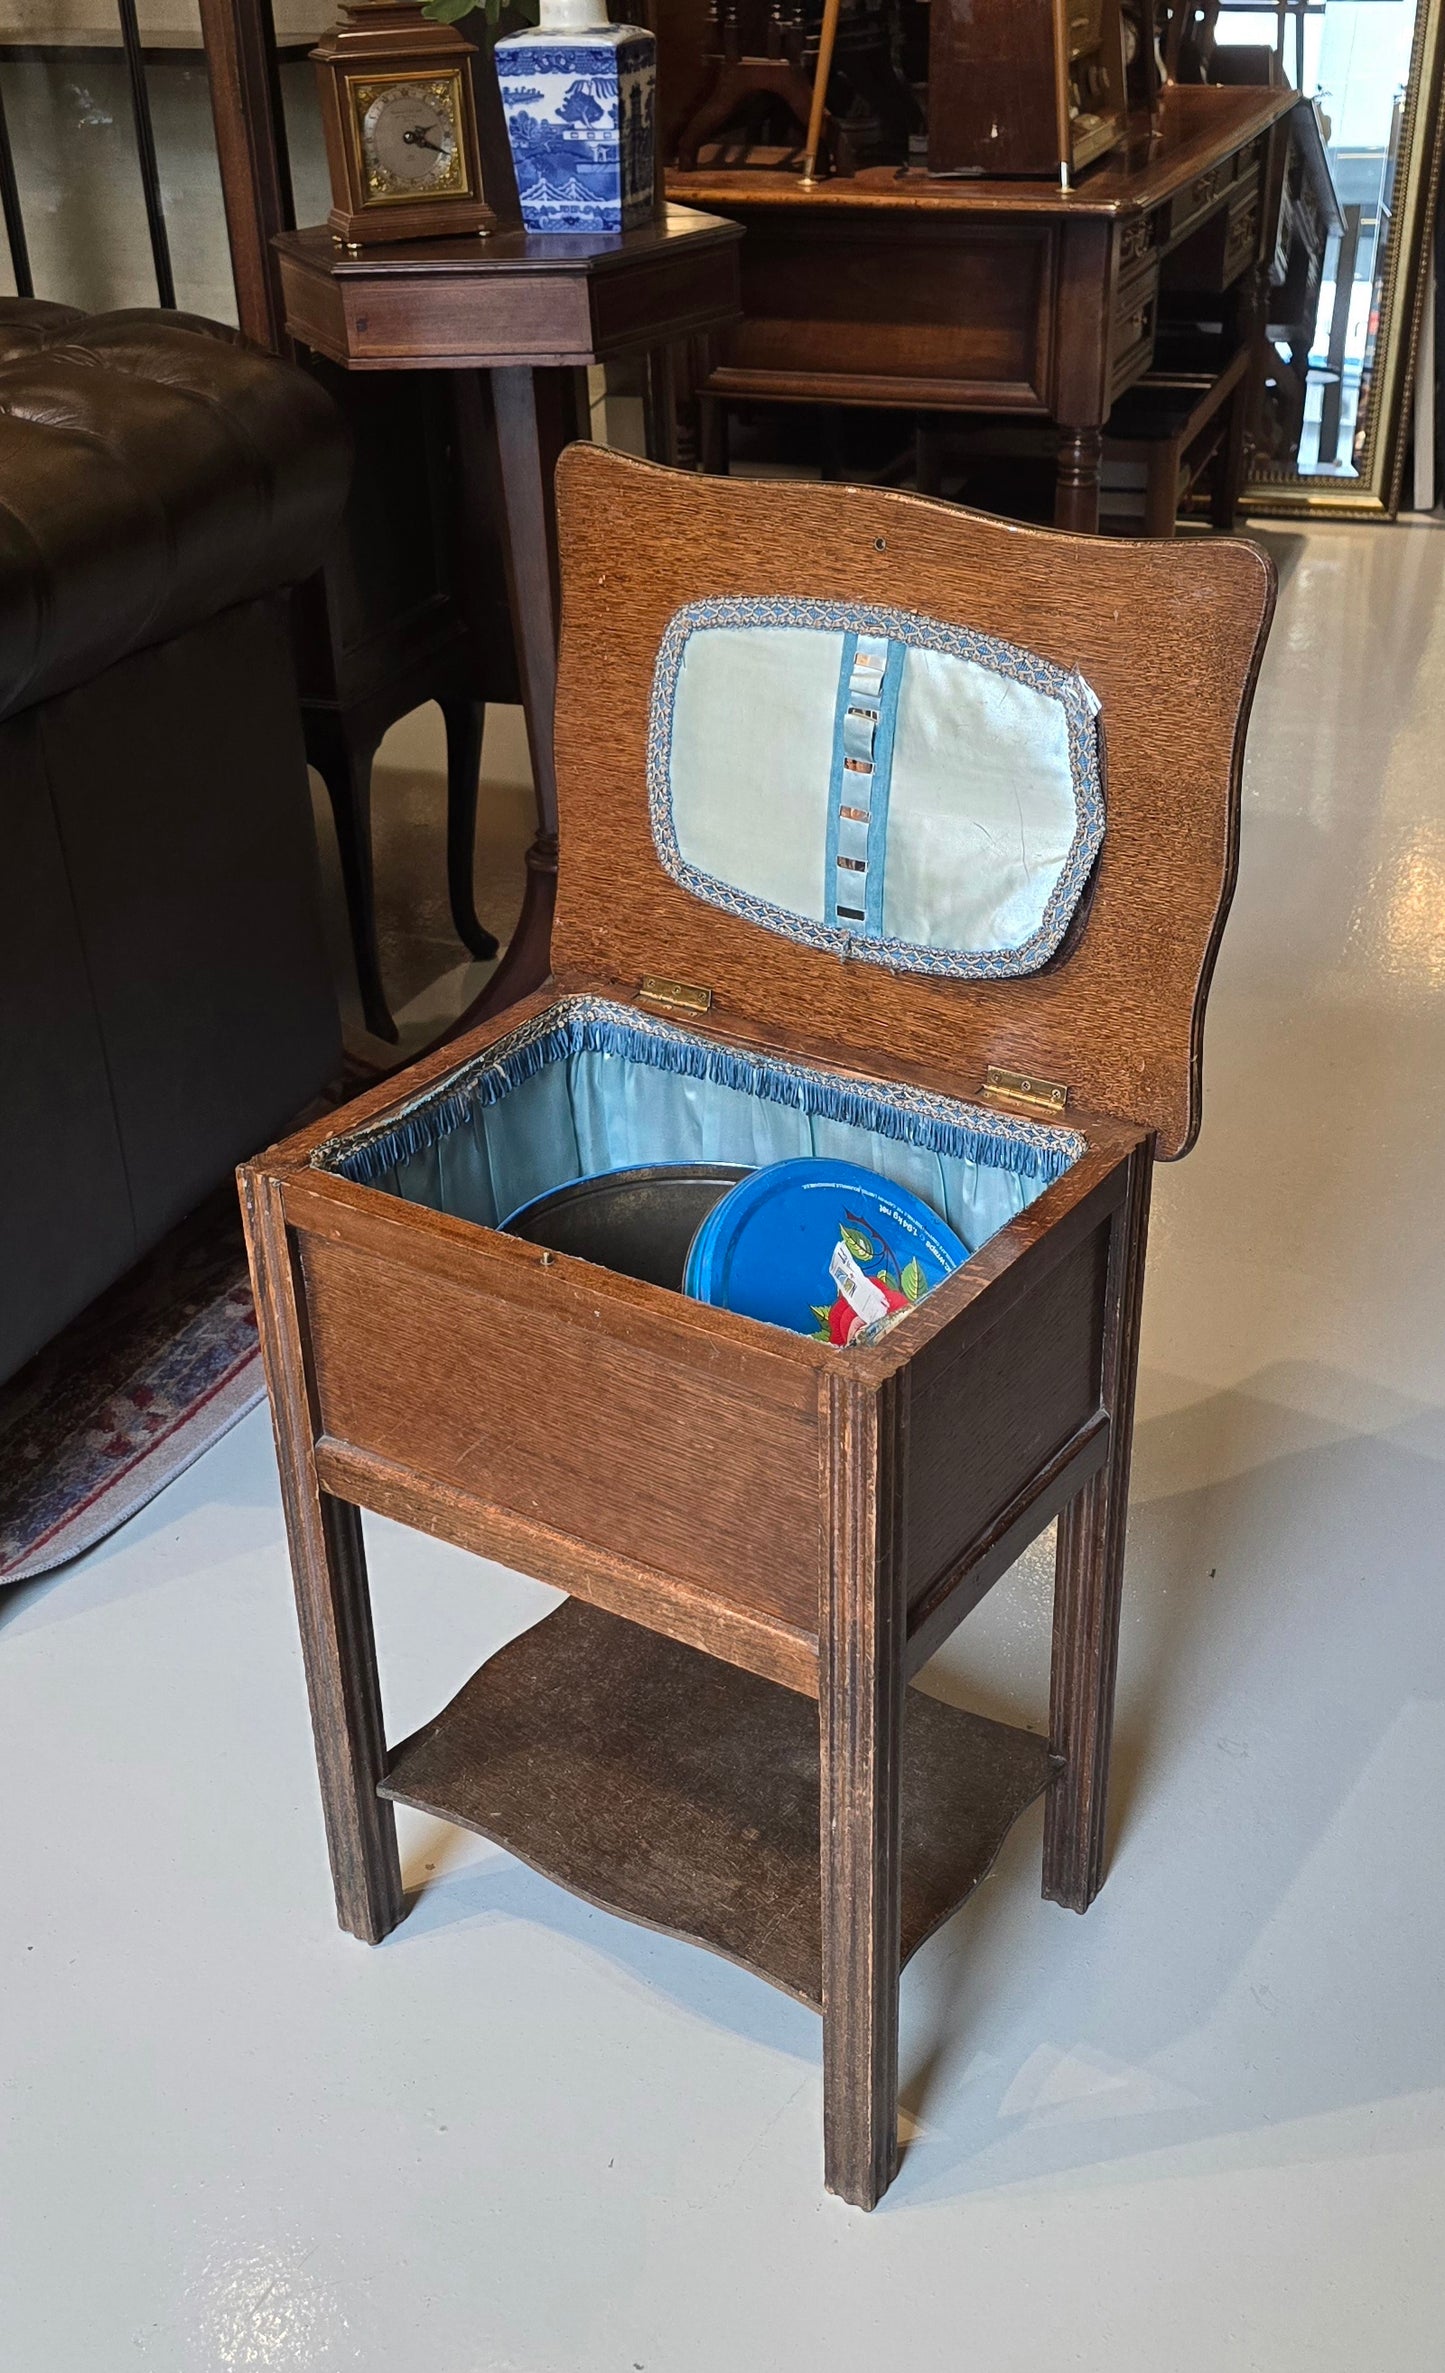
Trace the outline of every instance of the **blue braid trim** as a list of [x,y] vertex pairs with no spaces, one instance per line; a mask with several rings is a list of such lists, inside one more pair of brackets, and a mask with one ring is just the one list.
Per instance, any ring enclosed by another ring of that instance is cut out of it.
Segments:
[[[1080,674],[984,633],[895,609],[798,597],[715,597],[687,604],[672,615],[659,645],[650,704],[647,761],[651,830],[660,861],[670,877],[702,901],[820,951],[901,971],[959,979],[1013,979],[1038,971],[1058,950],[1103,844],[1105,821],[1098,701]],[[672,724],[677,688],[689,638],[699,628],[794,627],[878,636],[904,646],[945,652],[1003,674],[1059,701],[1065,711],[1076,812],[1075,835],[1038,929],[1024,941],[1009,949],[944,949],[808,918],[693,867],[682,856],[673,816],[671,774]]]
[[847,1079],[790,1059],[746,1053],[725,1043],[693,1036],[634,1008],[582,996],[564,998],[417,1097],[367,1126],[339,1133],[313,1151],[310,1165],[370,1185],[468,1123],[477,1110],[502,1102],[514,1089],[550,1065],[586,1053],[597,1053],[704,1080],[954,1158],[974,1161],[1047,1184],[1063,1174],[1085,1152],[1085,1139],[1075,1131],[992,1112],[909,1086]]

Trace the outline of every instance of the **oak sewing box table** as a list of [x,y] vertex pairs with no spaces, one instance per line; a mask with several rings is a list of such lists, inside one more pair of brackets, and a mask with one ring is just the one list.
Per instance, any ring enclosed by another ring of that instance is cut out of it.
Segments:
[[[1151,1163],[1187,1151],[1199,1126],[1203,1004],[1235,876],[1244,727],[1274,595],[1270,563],[1247,543],[1125,544],[1019,528],[908,494],[692,477],[579,444],[558,470],[563,617],[555,740],[563,857],[551,979],[537,992],[241,1172],[340,1923],[374,1942],[404,1916],[392,1801],[467,1823],[591,1900],[724,1952],[823,2012],[826,2183],[871,2207],[895,2172],[900,1967],[987,1871],[1013,1819],[1045,1789],[1044,1894],[1082,1912],[1099,1887]],[[924,1300],[845,1348],[694,1302],[500,1232],[497,1222],[530,1192],[630,1159],[760,1159],[859,1146],[882,1174],[923,1187],[980,1248]],[[359,1510],[375,1510],[557,1585],[568,1601],[495,1657],[410,1741],[388,1742],[380,1703]],[[908,1686],[941,1641],[1054,1518],[1059,1518],[1049,1737],[977,1719]],[[1007,881],[1013,921],[981,932],[968,902]]]

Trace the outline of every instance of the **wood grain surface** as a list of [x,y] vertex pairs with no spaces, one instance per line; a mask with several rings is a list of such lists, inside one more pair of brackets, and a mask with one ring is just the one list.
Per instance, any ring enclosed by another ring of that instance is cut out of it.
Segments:
[[692,172],[668,171],[666,188],[674,201],[722,209],[811,207],[818,210],[1017,215],[1117,216],[1161,203],[1189,185],[1222,144],[1237,144],[1267,130],[1297,103],[1298,94],[1289,89],[1177,85],[1162,93],[1158,137],[1151,138],[1147,117],[1131,124],[1131,144],[1093,167],[1062,197],[1056,179],[935,179],[919,168],[902,172],[892,165],[866,168],[853,177],[835,177],[801,193],[796,175],[784,171],[707,168]]
[[1141,1313],[1152,1175],[1148,1152],[1141,1148],[1128,1165],[1126,1191],[1111,1226],[1104,1308],[1102,1400],[1110,1419],[1110,1457],[1061,1513],[1057,1536],[1051,1684],[1050,1737],[1062,1764],[1046,1814],[1043,1889],[1044,1895],[1082,1913],[1100,1890],[1105,1872],[1109,1768],[1121,1609]]
[[293,1241],[286,1230],[276,1183],[249,1171],[242,1176],[242,1204],[272,1420],[339,1925],[366,1942],[377,1942],[398,1923],[405,1910],[393,1815],[375,1796],[386,1758],[370,1598],[359,1510],[321,1487],[315,1464],[316,1415],[312,1400]]
[[[738,1015],[787,1036],[822,1035],[884,1074],[902,1057],[975,1091],[989,1063],[1066,1082],[1076,1102],[1157,1129],[1161,1153],[1186,1151],[1199,1128],[1203,1005],[1236,870],[1244,729],[1274,597],[1273,566],[1253,545],[1223,539],[1184,545],[1060,537],[905,494],[830,485],[697,479],[580,444],[563,455],[558,474],[559,530],[565,590],[555,738],[562,856],[553,950],[556,970],[631,983],[656,972],[711,988],[719,1029]],[[1043,972],[1022,981],[962,982],[911,976],[817,952],[696,899],[664,873],[649,831],[645,753],[656,650],[672,613],[698,597],[751,594],[887,602],[1000,636],[1083,673],[1102,701],[1108,825],[1086,927]]]
[[440,238],[346,255],[319,229],[285,233],[275,241],[289,330],[299,340],[350,369],[548,367],[581,366],[723,326],[738,314],[738,224],[675,206],[663,217],[624,234],[536,234],[503,229],[484,239]]
[[[309,1238],[303,1248],[319,1415],[324,1433],[580,1541],[686,1581],[705,1583],[721,1598],[813,1631],[818,1606],[817,1437],[813,1393],[767,1394],[765,1369],[754,1367],[749,1391],[731,1386],[704,1361],[668,1359],[661,1336],[638,1346],[602,1322],[586,1328],[540,1308],[417,1277],[406,1265]],[[803,1386],[808,1379],[779,1365],[778,1382]]]
[[[687,1937],[743,1965],[816,2009],[822,2005],[818,1718],[806,1700],[616,1618],[569,1601],[488,1661],[437,1719],[395,1750],[380,1793],[480,1832],[581,1896],[646,1925]],[[1046,1741],[909,1691],[904,1729],[901,1831],[902,1915],[891,1976],[987,1873],[1011,1824],[1047,1784],[1053,1769]]]

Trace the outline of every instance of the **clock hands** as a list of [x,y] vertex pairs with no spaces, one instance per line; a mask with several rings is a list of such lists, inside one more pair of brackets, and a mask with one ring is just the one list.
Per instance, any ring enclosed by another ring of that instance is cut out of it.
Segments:
[[414,147],[420,147],[440,156],[449,154],[448,146],[430,140],[423,129],[409,129],[404,130],[402,137],[405,143]]

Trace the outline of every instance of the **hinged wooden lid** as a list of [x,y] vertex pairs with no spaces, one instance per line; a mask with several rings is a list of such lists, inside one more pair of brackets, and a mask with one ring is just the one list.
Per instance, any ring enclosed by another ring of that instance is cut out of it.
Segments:
[[[872,489],[691,477],[581,444],[564,454],[557,478],[564,616],[555,726],[561,858],[553,963],[560,978],[606,980],[635,995],[645,976],[663,976],[711,991],[711,1020],[851,1050],[864,1068],[915,1064],[974,1093],[990,1068],[1067,1084],[1071,1103],[1154,1128],[1163,1155],[1185,1152],[1198,1130],[1204,998],[1236,874],[1243,734],[1274,598],[1274,569],[1253,545],[1228,541],[1122,543],[1025,529],[932,500]],[[725,595],[891,605],[1002,639],[1083,676],[1101,701],[1107,826],[1093,884],[1057,956],[1029,977],[966,981],[890,971],[800,943],[694,895],[663,868],[649,826],[647,755],[654,668],[668,622],[686,604]]]

